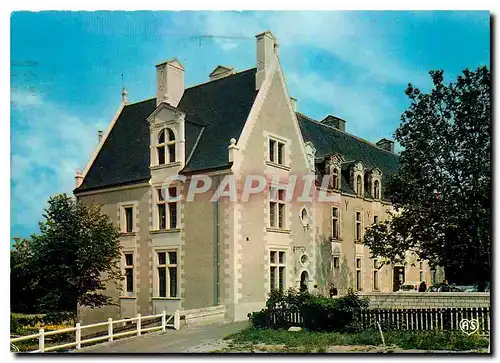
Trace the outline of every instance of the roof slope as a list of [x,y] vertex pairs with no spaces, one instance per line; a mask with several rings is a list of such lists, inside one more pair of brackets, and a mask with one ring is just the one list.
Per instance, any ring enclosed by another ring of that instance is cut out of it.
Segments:
[[[342,164],[341,191],[355,194],[348,181],[348,170],[349,162],[362,161],[367,169],[378,167],[383,173],[383,181],[387,176],[392,174],[397,170],[399,157],[395,154],[380,148],[375,145],[357,137],[331,127],[327,126],[300,113],[297,113],[300,128],[305,142],[311,141],[316,149],[316,157],[324,157],[334,153],[338,153],[344,156],[346,163]],[[381,186],[384,187],[384,182]]]
[[[189,158],[183,172],[220,168],[229,166],[227,149],[231,138],[239,138],[257,93],[255,89],[255,79],[256,67],[226,77],[186,89],[177,108],[186,113],[186,158]],[[79,192],[146,181],[150,179],[150,152],[149,145],[150,141],[149,126],[146,118],[156,109],[156,98],[146,100],[125,106],[80,186],[74,192]]]

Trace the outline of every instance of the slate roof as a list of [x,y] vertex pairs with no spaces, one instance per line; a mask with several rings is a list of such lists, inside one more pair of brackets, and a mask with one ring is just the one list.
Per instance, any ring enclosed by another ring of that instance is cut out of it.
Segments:
[[[371,169],[377,166],[382,172],[382,197],[384,190],[384,180],[396,171],[398,166],[399,157],[395,154],[380,148],[373,144],[367,141],[329,126],[324,125],[319,122],[300,113],[296,113],[303,138],[305,142],[311,141],[316,149],[316,158],[322,158],[330,155],[333,153],[338,153],[344,156],[345,161],[341,166],[341,191],[348,193],[355,194],[348,181],[349,175],[349,168],[355,161],[362,161],[366,169]],[[365,196],[370,197],[366,192]]]
[[[191,172],[229,167],[227,148],[232,137],[238,139],[256,97],[255,82],[256,67],[235,74],[186,89],[177,108],[186,113],[186,126],[185,131],[187,164],[182,172]],[[74,192],[79,192],[146,181],[150,179],[149,125],[146,119],[156,108],[156,98],[146,100],[125,106],[82,183]]]

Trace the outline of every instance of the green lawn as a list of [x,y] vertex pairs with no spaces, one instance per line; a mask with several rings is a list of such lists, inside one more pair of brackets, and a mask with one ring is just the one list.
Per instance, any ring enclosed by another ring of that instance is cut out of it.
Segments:
[[[285,330],[257,329],[252,327],[228,336],[225,340],[231,340],[230,347],[224,351],[252,350],[265,345],[276,347],[285,352],[325,352],[331,346],[382,346],[382,340],[378,331],[372,330],[355,333],[335,333],[302,331],[298,332],[289,332]],[[406,349],[431,350],[464,351],[475,350],[488,348],[488,339],[477,335],[468,336],[460,332],[414,332],[396,331],[394,332],[385,332],[384,336],[387,349],[389,352],[391,347]]]

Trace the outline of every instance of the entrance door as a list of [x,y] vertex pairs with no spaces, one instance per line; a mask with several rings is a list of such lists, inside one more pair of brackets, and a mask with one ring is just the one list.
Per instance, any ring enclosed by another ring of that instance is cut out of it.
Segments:
[[405,271],[403,266],[395,266],[393,270],[393,291],[398,291],[401,285],[404,284],[405,280]]

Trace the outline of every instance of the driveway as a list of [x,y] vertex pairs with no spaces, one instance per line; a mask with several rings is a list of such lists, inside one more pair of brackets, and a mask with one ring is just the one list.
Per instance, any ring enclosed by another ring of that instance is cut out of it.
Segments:
[[164,333],[152,333],[139,337],[135,337],[123,339],[113,342],[108,342],[84,348],[73,352],[80,353],[179,353],[185,353],[207,351],[204,349],[197,349],[197,347],[207,347],[228,335],[239,331],[249,326],[248,320],[242,322],[215,325],[183,327],[178,331],[170,330]]

